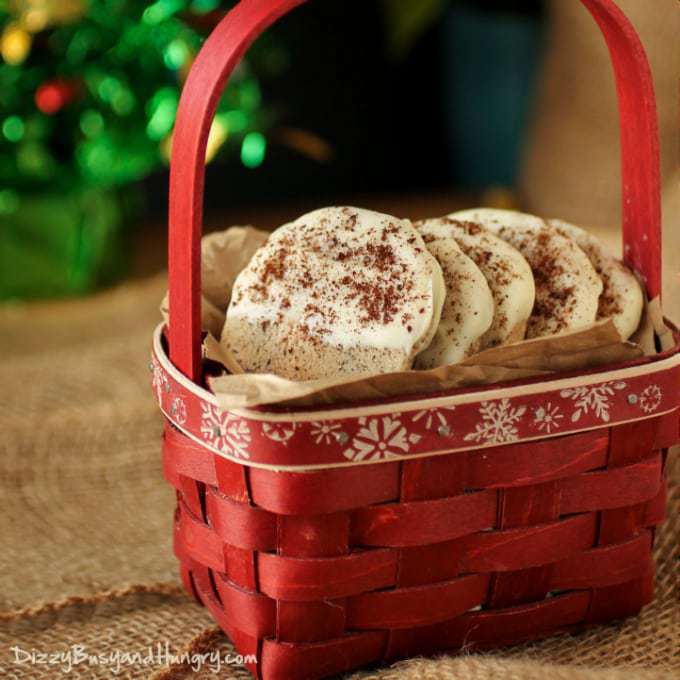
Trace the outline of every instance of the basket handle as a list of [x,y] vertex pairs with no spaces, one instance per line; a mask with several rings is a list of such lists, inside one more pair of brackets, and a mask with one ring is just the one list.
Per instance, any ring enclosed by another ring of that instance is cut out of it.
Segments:
[[[230,75],[252,42],[277,19],[301,4],[306,0],[242,0],[218,25],[203,46],[192,67],[183,90],[176,118],[170,173],[169,212],[169,264],[170,358],[177,368],[192,380],[199,380],[201,375],[201,249],[202,217],[207,139],[220,97]],[[640,39],[632,25],[613,0],[581,0],[597,22],[607,42],[614,68],[619,103],[621,139],[624,261],[644,278],[649,298],[658,297],[661,289],[661,228],[659,138],[655,96],[651,71]]]

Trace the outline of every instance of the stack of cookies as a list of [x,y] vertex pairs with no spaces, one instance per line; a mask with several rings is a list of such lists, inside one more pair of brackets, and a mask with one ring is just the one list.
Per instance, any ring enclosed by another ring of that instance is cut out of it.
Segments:
[[385,373],[455,364],[485,349],[517,341],[583,329],[602,319],[611,318],[623,340],[633,335],[639,324],[643,306],[643,293],[635,276],[603,248],[599,241],[580,228],[558,220],[549,220],[510,211],[475,209],[417,223],[354,207],[332,207],[314,211],[276,230],[235,280],[221,340],[246,373],[270,373],[298,381],[347,375]]

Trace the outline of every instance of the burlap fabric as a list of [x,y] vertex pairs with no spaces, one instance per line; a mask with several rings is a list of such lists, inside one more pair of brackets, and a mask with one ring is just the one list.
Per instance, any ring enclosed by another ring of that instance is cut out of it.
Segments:
[[[180,589],[171,548],[171,519],[175,496],[161,475],[159,440],[162,422],[149,391],[148,350],[151,331],[158,318],[157,305],[166,284],[161,276],[76,302],[11,307],[0,311],[0,383],[4,392],[0,412],[0,496],[2,500],[0,569],[0,678],[61,678],[66,664],[27,663],[26,653],[64,651],[80,644],[88,654],[104,654],[120,661],[120,678],[215,678],[208,659],[199,674],[178,659],[165,666],[166,656],[125,661],[123,654],[144,656],[158,644],[174,653],[231,649],[206,612],[187,598]],[[358,673],[353,678],[404,678],[616,680],[626,678],[668,678],[680,675],[680,616],[678,560],[680,556],[680,466],[671,459],[670,519],[659,533],[656,553],[659,566],[657,600],[636,619],[490,654],[405,662],[387,670]],[[67,677],[110,678],[115,665],[95,666],[79,662]],[[248,678],[242,667],[230,666],[219,674],[225,678]]]

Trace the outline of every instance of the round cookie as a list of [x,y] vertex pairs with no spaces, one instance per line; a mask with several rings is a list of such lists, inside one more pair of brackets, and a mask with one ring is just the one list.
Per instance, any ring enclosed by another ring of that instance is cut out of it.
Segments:
[[445,293],[441,268],[410,221],[352,207],[332,207],[315,211],[277,229],[257,252],[235,281],[221,340],[246,372],[269,373],[296,380],[307,380],[362,373],[392,372],[410,368],[416,355],[430,343],[439,324]]
[[561,220],[552,219],[547,222],[564,235],[574,240],[587,255],[603,282],[603,292],[599,299],[598,319],[611,318],[623,340],[628,339],[637,329],[640,323],[644,302],[641,286],[632,272],[620,262],[613,257],[599,240],[580,227],[571,224]]
[[511,211],[491,209],[474,209],[455,213],[450,216],[454,219],[477,222],[518,249],[528,262],[533,272],[536,290],[536,298],[533,311],[528,323],[526,337],[531,338],[576,330],[589,326],[595,322],[603,284],[587,256],[572,239],[566,237],[538,217]]
[[457,363],[479,350],[481,338],[492,324],[494,315],[494,300],[484,275],[471,259],[465,255],[453,237],[446,220],[432,219],[416,224],[429,250],[441,265],[446,289],[446,296],[439,326],[432,342],[416,359],[416,367],[426,369]]
[[482,337],[480,350],[523,339],[535,303],[535,291],[534,278],[530,267],[526,260],[518,250],[477,223],[450,218],[443,218],[451,235],[465,254],[472,259],[485,277],[493,297],[495,305],[493,324]]

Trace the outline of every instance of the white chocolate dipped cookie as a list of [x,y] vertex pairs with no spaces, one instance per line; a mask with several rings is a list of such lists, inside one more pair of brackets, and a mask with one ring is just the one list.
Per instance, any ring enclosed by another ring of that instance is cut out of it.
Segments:
[[221,339],[246,372],[271,373],[291,379],[306,380],[352,374],[400,371],[410,368],[416,355],[429,345],[439,324],[445,293],[441,268],[410,221],[353,207],[332,207],[315,211],[277,229],[236,279]]
[[536,298],[533,311],[528,323],[526,337],[532,338],[581,329],[589,326],[596,321],[599,302],[603,287],[602,281],[587,256],[572,239],[565,236],[538,217],[512,211],[482,208],[458,212],[451,215],[453,219],[477,222],[519,250],[529,264],[533,272],[536,290]]
[[598,319],[611,318],[623,340],[628,339],[637,329],[640,323],[644,302],[641,286],[633,273],[613,256],[599,240],[580,227],[558,219],[552,219],[547,222],[564,235],[573,239],[586,254],[603,282],[603,291],[599,301]]
[[461,249],[452,235],[446,220],[433,219],[416,224],[427,247],[441,265],[446,289],[446,297],[439,326],[432,342],[416,359],[416,368],[429,369],[437,366],[457,363],[479,350],[481,338],[492,324],[494,315],[494,300],[484,275],[471,259]]
[[525,336],[527,325],[535,303],[535,291],[534,278],[530,267],[523,255],[509,243],[498,237],[477,223],[457,220],[450,217],[443,219],[450,234],[456,241],[462,250],[477,266],[485,277],[493,297],[495,305],[493,323],[486,333],[482,336],[480,350],[511,342],[522,340]]

